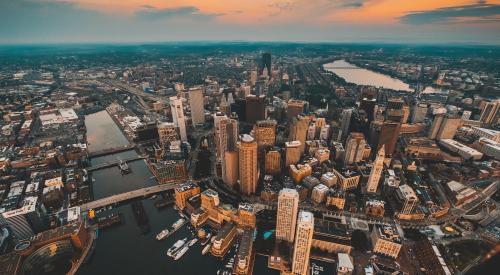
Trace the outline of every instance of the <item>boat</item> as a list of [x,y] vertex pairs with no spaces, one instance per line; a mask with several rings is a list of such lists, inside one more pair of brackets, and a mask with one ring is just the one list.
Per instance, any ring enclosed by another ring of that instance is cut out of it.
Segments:
[[185,239],[179,240],[173,245],[173,246],[168,249],[167,254],[168,256],[172,256],[184,246],[187,240],[187,238],[183,238]]
[[189,247],[190,247],[195,244],[198,240],[198,238],[196,238],[192,239],[189,243]]
[[167,229],[165,229],[163,230],[156,235],[156,239],[159,241],[164,239],[165,238],[166,238],[170,231]]
[[173,229],[176,229],[183,225],[185,221],[182,217],[181,219],[177,220],[172,226]]
[[179,259],[188,251],[189,247],[190,246],[184,246],[181,250],[176,253],[174,257],[174,260],[178,260]]
[[211,247],[211,244],[209,244],[205,246],[202,251],[202,255],[203,255],[207,254]]
[[210,241],[211,235],[211,233],[208,233],[206,237],[201,243],[201,245],[205,245],[206,244]]

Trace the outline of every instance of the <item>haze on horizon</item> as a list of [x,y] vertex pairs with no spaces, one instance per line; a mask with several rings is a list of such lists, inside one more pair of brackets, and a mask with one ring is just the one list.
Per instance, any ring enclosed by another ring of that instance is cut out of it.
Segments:
[[434,43],[457,43],[500,44],[500,0],[418,0],[412,1],[390,0],[241,0],[237,1],[223,0],[106,0],[0,0],[0,44],[65,43],[91,43],[110,42],[114,43],[188,41],[229,41],[238,40],[261,41],[336,42]]

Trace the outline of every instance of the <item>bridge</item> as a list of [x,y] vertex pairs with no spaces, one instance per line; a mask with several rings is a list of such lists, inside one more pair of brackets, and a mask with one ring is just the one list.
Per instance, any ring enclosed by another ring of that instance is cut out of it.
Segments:
[[131,144],[127,145],[121,146],[105,149],[89,153],[89,157],[98,157],[113,154],[122,152],[130,150],[135,148],[136,147],[135,144]]
[[[121,162],[118,160],[114,160],[116,161],[110,161],[99,164],[91,167],[86,170],[89,172],[90,172],[102,169],[107,168],[114,166],[116,166]],[[133,157],[122,159],[123,162],[130,162],[146,158],[142,156],[135,156]]]
[[355,67],[349,67],[345,66],[343,67],[324,67],[327,69],[337,69],[348,70],[346,69],[353,70],[363,69],[365,68]]
[[163,192],[174,189],[181,184],[162,184],[135,190],[111,196],[90,202],[80,205],[81,211],[88,211],[92,209],[95,209],[110,205],[116,204],[125,201],[142,197],[146,197],[154,194]]

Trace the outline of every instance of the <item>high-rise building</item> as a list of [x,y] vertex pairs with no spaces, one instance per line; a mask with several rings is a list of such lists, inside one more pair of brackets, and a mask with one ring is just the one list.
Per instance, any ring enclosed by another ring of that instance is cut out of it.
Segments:
[[312,213],[304,211],[301,211],[298,216],[297,227],[295,238],[295,243],[293,252],[292,269],[292,274],[297,275],[304,275],[308,274],[309,268],[309,263],[310,251],[312,243],[312,239],[314,228],[314,218]]
[[280,191],[278,198],[277,216],[276,227],[276,239],[286,241],[292,243],[294,240],[298,210],[299,196],[298,192],[294,189],[285,188]]
[[17,239],[21,240],[29,238],[40,232],[47,230],[49,225],[45,207],[38,201],[38,197],[26,197],[22,202],[20,208],[5,212],[0,214],[0,225],[6,224]]
[[300,148],[301,144],[300,141],[296,140],[294,141],[285,142],[286,151],[285,158],[285,166],[288,167],[289,165],[298,163],[300,159],[301,155]]
[[220,138],[219,125],[222,120],[228,119],[228,117],[224,114],[220,112],[217,113],[213,115],[214,125],[215,135],[216,153],[216,157],[218,161],[221,161],[222,157],[221,155]]
[[492,102],[487,102],[483,107],[480,116],[480,121],[488,125],[494,125],[498,124],[499,117],[500,115],[500,102],[496,101]]
[[413,105],[411,109],[411,117],[410,119],[412,123],[419,123],[424,122],[428,111],[428,107],[427,104],[420,103],[420,104]]
[[363,152],[365,149],[366,141],[363,134],[361,133],[355,132],[351,132],[346,142],[345,151],[344,164],[348,165],[351,164],[361,161],[363,158]]
[[340,134],[342,139],[344,139],[349,133],[350,124],[352,113],[353,113],[353,109],[345,109],[342,111],[341,118],[341,124],[340,128],[341,132]]
[[435,139],[439,140],[444,139],[453,139],[456,132],[461,123],[461,118],[456,116],[445,114],[437,114],[434,118],[429,134],[429,139]]
[[265,95],[259,95],[259,96],[250,94],[246,98],[246,121],[251,123],[255,123],[257,121],[266,119],[266,99]]
[[171,111],[172,115],[173,121],[175,124],[179,129],[180,137],[182,141],[187,141],[186,123],[185,120],[183,108],[182,99],[179,98],[175,96],[169,98],[170,100]]
[[271,53],[263,53],[262,56],[262,62],[261,71],[263,72],[265,68],[267,71],[267,73],[270,79],[272,75],[272,62]]
[[[222,174],[223,181],[228,185],[233,186],[236,182],[234,178],[236,174],[236,178],[238,172],[230,169],[238,169],[237,163],[233,162],[238,159],[237,148],[238,126],[237,120],[233,119],[223,119],[218,122],[218,137],[217,139],[219,143],[218,149],[219,148],[221,156],[220,158],[221,162]],[[226,157],[230,158],[228,163]]]
[[400,214],[411,214],[415,208],[418,202],[418,198],[416,194],[412,188],[408,185],[404,184],[406,185],[400,185],[397,190],[396,194],[398,198],[402,203],[402,207],[400,211]]
[[401,127],[401,122],[384,121],[378,137],[378,143],[376,149],[378,149],[384,146],[386,155],[392,155],[396,147]]
[[265,157],[265,172],[266,174],[275,175],[279,174],[281,171],[281,155],[279,151],[275,150],[270,150],[266,152]]
[[385,147],[383,144],[380,149],[379,149],[375,160],[373,163],[367,185],[367,192],[371,193],[375,193],[377,189],[379,183],[383,168],[385,156]]
[[369,122],[373,121],[375,112],[376,100],[375,98],[363,98],[360,103],[360,109],[365,111],[367,115],[368,119],[368,123]]
[[176,140],[178,140],[179,136],[178,138],[177,128],[174,123],[166,122],[160,122],[157,127],[160,144],[161,144],[163,148],[168,145],[169,142]]
[[201,87],[196,87],[198,88],[193,88],[189,90],[189,99],[191,111],[192,124],[195,127],[204,123],[205,122],[204,101],[203,88]]
[[276,138],[276,132],[277,122],[274,120],[260,120],[262,121],[257,121],[255,125],[254,126],[254,135],[259,149],[261,149],[267,146],[271,146],[274,145]]
[[301,114],[305,112],[304,111],[305,102],[301,100],[294,99],[290,99],[287,104],[287,108],[286,113],[287,121],[292,121],[292,119]]
[[245,134],[241,136],[241,140],[239,144],[239,167],[240,189],[243,194],[247,195],[254,194],[256,190],[257,186],[258,179],[257,154],[257,144],[254,139],[249,135]]
[[305,116],[299,115],[293,119],[291,124],[290,126],[289,141],[296,141],[294,140],[300,141],[300,151],[301,155],[304,153],[307,134],[309,123],[311,119],[309,116]]

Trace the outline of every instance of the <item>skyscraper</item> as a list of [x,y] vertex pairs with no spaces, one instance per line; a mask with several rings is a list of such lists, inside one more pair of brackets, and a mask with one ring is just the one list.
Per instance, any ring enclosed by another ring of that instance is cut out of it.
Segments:
[[398,140],[401,127],[401,122],[384,121],[378,137],[378,143],[376,147],[376,149],[378,149],[385,145],[385,151],[386,155],[392,155],[396,147],[397,142]]
[[254,139],[249,135],[245,134],[241,136],[241,140],[239,146],[239,167],[240,189],[243,194],[247,195],[254,194],[256,190],[257,186],[258,177],[257,156],[257,144]]
[[305,112],[304,111],[305,102],[301,100],[294,99],[290,99],[287,104],[287,108],[286,113],[287,121],[291,122],[293,118]]
[[266,174],[275,175],[279,174],[281,171],[281,155],[279,151],[277,150],[270,150],[266,152],[265,157],[265,172]]
[[224,182],[232,187],[236,182],[235,176],[238,172],[233,170],[237,168],[237,160],[238,156],[236,147],[238,134],[238,122],[234,119],[230,119],[226,118],[219,121],[218,124],[218,132],[217,130],[218,138],[216,139],[219,143],[220,156],[222,172],[222,177]]
[[346,142],[345,151],[344,164],[348,165],[351,164],[361,161],[363,157],[363,152],[365,149],[366,141],[363,134],[358,132],[351,132]]
[[265,67],[267,70],[268,75],[271,79],[272,73],[272,62],[271,53],[263,53],[262,56],[262,62],[261,71],[263,72]]
[[500,102],[496,101],[497,102],[487,102],[482,109],[480,116],[480,121],[486,124],[490,125],[494,125],[498,124],[498,122],[500,114]]
[[301,155],[300,150],[301,143],[297,140],[294,141],[286,142],[285,143],[286,148],[285,161],[285,166],[287,167],[292,164],[296,164],[300,159]]
[[174,140],[178,140],[178,137],[177,128],[174,123],[166,122],[162,122],[157,125],[159,140],[162,147],[164,147],[168,145],[166,144]]
[[295,230],[297,218],[298,210],[299,196],[298,192],[294,189],[285,188],[280,191],[278,199],[277,219],[276,226],[276,239],[286,241],[290,243],[294,241]]
[[204,100],[203,91],[202,87],[196,87],[198,88],[193,88],[189,90],[189,99],[191,111],[191,112],[192,123],[195,128],[198,125],[203,124],[205,121],[204,106]]
[[294,118],[290,126],[289,141],[296,141],[294,140],[300,141],[300,151],[301,155],[304,153],[305,145],[309,123],[311,119],[309,116],[305,116],[299,115]]
[[371,193],[375,193],[377,189],[380,179],[383,168],[385,156],[385,147],[383,144],[380,149],[379,149],[375,160],[373,163],[372,170],[371,170],[367,185],[367,192]]
[[345,109],[342,111],[341,118],[341,128],[340,126],[341,134],[340,132],[342,139],[348,136],[351,118],[353,111],[353,109]]
[[251,123],[255,123],[257,121],[266,119],[266,99],[265,95],[258,95],[260,96],[252,95],[248,95],[246,98],[246,121]]
[[427,104],[425,104],[419,103],[421,104],[416,104],[412,106],[411,111],[411,119],[410,119],[412,123],[417,123],[424,122],[427,114],[428,110]]
[[180,136],[182,141],[187,141],[186,123],[185,120],[182,101],[181,99],[175,96],[169,98],[170,100],[171,111],[172,115],[173,121],[175,124],[179,129]]
[[292,274],[297,275],[304,275],[308,274],[309,259],[313,233],[314,229],[314,218],[312,213],[304,211],[301,211],[298,216],[297,227],[295,237],[295,243],[293,253],[292,270]]
[[461,118],[459,117],[447,114],[437,114],[434,119],[429,133],[429,139],[435,139],[439,140],[444,139],[452,139],[461,123]]
[[262,147],[274,145],[276,138],[276,132],[277,122],[274,120],[261,120],[256,122],[254,126],[254,135],[258,145],[259,149],[264,148]]

